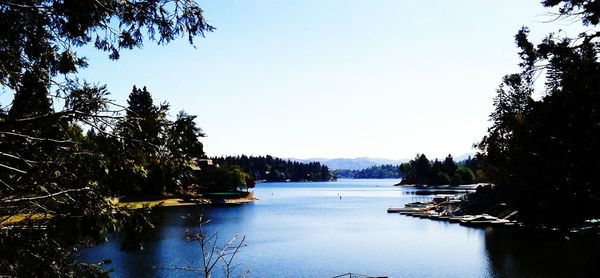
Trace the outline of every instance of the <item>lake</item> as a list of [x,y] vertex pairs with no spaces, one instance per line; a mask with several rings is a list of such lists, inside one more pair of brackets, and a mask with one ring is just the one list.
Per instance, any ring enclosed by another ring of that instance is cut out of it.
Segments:
[[[198,242],[184,240],[186,230],[198,230],[196,218],[182,217],[188,214],[197,215],[202,214],[211,220],[204,228],[209,236],[217,231],[221,245],[228,241],[235,235],[245,235],[247,246],[242,248],[236,259],[238,276],[248,268],[250,277],[331,277],[349,272],[375,276],[408,277],[600,277],[600,242],[596,239],[569,238],[565,236],[519,228],[472,228],[453,223],[415,218],[385,212],[388,206],[399,206],[423,197],[432,197],[439,192],[391,186],[399,180],[341,180],[334,182],[296,183],[260,183],[252,190],[259,200],[251,204],[235,206],[189,207],[161,208],[165,220],[142,252],[121,252],[119,236],[112,236],[108,242],[81,252],[81,260],[94,263],[106,258],[112,259],[112,277],[198,277],[196,273],[172,268],[188,266],[198,267],[202,264]],[[212,276],[223,277],[221,270],[217,269]]]

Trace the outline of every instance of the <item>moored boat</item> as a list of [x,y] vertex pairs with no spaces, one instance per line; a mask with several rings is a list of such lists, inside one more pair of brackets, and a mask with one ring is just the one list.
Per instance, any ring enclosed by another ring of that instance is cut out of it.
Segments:
[[469,218],[465,218],[459,221],[461,225],[472,226],[485,226],[504,223],[505,222],[511,222],[509,221],[504,219],[500,219],[496,217],[486,214],[482,214]]

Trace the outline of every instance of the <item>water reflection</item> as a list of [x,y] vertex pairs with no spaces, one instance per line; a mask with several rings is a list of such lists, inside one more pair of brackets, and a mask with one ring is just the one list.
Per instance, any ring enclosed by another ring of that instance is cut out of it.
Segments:
[[422,190],[416,190],[404,191],[404,194],[409,195],[429,196],[430,195],[453,195],[464,194],[471,191],[467,190],[450,190],[442,189],[436,190],[424,189]]
[[[199,215],[210,217],[211,222],[205,226],[207,234],[218,232],[222,244],[236,234],[247,235],[247,245],[238,256],[239,270],[252,269],[251,277],[332,277],[343,273],[352,272],[393,277],[508,277],[583,276],[600,273],[595,267],[600,246],[590,244],[590,240],[578,242],[544,238],[535,233],[512,229],[483,229],[464,227],[456,224],[385,213],[388,206],[400,206],[418,197],[439,195],[438,190],[415,193],[420,190],[393,187],[394,180],[376,180],[372,181],[339,181],[334,183],[282,184],[261,184],[254,191],[260,200],[253,204],[234,207],[206,207],[202,209],[181,207],[163,209],[165,223],[159,228],[158,235],[143,252],[127,253],[120,250],[117,236],[107,243],[82,252],[84,260],[95,262],[105,258],[113,259],[114,277],[195,277],[194,273],[168,270],[177,266],[199,267],[201,258],[197,243],[184,241],[184,232],[189,229],[197,229]],[[214,277],[223,277],[218,271]],[[165,269],[153,269],[154,265]]]
[[485,248],[492,277],[598,277],[600,257],[600,242],[598,238],[567,237],[554,232],[546,232],[538,230],[513,228],[488,228],[485,232]]

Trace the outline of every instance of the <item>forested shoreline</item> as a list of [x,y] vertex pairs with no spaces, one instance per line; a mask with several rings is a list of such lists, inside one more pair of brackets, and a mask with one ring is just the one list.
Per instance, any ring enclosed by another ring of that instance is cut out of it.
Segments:
[[483,174],[479,167],[479,163],[477,158],[471,158],[470,156],[466,159],[457,163],[450,154],[442,162],[435,158],[432,162],[427,158],[425,154],[418,154],[414,159],[400,165],[400,170],[403,174],[403,179],[399,185],[406,185],[410,184],[419,185],[458,185],[479,183],[485,181]]
[[332,181],[334,177],[328,167],[318,162],[313,162],[305,163],[273,157],[269,155],[263,156],[251,156],[241,155],[237,156],[213,157],[212,159],[220,165],[231,166],[235,166],[239,167],[258,181],[274,182],[291,181],[313,181]]
[[402,179],[399,185],[458,185],[479,183],[486,181],[477,158],[469,156],[466,160],[455,162],[452,156],[448,155],[443,161],[437,159],[429,160],[425,154],[417,154],[415,158],[406,163],[398,165],[381,165],[373,166],[360,170],[352,170],[342,169],[334,170],[333,173],[338,178],[363,179]]
[[359,170],[354,170],[342,169],[334,170],[333,173],[337,178],[364,179],[386,179],[401,178],[402,176],[399,165],[392,165],[389,164],[385,165],[378,165]]

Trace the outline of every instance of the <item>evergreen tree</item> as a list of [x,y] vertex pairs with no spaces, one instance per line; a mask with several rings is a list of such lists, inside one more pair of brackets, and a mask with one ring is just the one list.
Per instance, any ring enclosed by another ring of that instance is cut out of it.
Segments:
[[[157,152],[165,136],[164,132],[167,125],[166,116],[166,112],[168,109],[168,104],[162,104],[159,106],[155,106],[151,95],[145,87],[139,89],[134,86],[129,96],[125,119],[121,123],[120,135],[124,138],[124,145],[126,149],[138,149],[142,148],[151,153]],[[149,147],[154,149],[148,149]]]
[[[38,0],[13,1],[0,0],[0,84],[5,92],[14,92],[13,105],[8,110],[0,112],[0,180],[0,225],[16,213],[27,218],[40,214],[53,216],[34,221],[19,221],[10,232],[0,234],[0,274],[19,277],[90,276],[103,273],[97,266],[77,263],[74,248],[81,242],[98,242],[105,238],[107,232],[120,226],[122,220],[129,213],[112,206],[106,199],[105,181],[116,177],[108,166],[118,160],[107,160],[108,149],[94,146],[93,142],[112,141],[108,137],[114,126],[115,113],[108,108],[109,104],[103,86],[91,86],[79,83],[76,74],[78,69],[87,66],[85,59],[76,53],[77,48],[90,45],[102,51],[108,51],[110,59],[118,59],[120,50],[141,46],[145,40],[165,44],[178,37],[185,36],[190,40],[214,29],[206,23],[200,8],[192,0],[176,0],[133,1],[129,0],[65,1]],[[75,127],[76,122],[101,133],[83,144],[81,130]],[[57,92],[50,97],[47,89],[53,84]],[[121,149],[115,149],[111,156],[118,156]],[[49,105],[57,98],[61,100],[53,107]],[[138,224],[132,230],[143,230]]]
[[[351,178],[366,179],[372,179],[395,178],[399,178],[401,174],[400,171],[400,166],[394,165],[379,165],[377,166],[372,166],[365,169],[360,170],[356,171],[352,174]],[[334,172],[337,174],[337,171]]]
[[445,174],[449,176],[453,176],[457,169],[458,168],[456,164],[453,159],[453,157],[449,154],[444,160],[443,164],[442,165],[442,169],[441,169]]
[[[597,170],[600,165],[597,154],[600,154],[600,143],[596,134],[600,134],[600,113],[597,108],[600,103],[600,65],[598,61],[598,40],[600,32],[597,28],[600,11],[595,1],[549,0],[541,2],[548,7],[560,6],[560,15],[579,17],[589,29],[575,39],[549,34],[539,45],[534,45],[528,38],[529,29],[523,27],[515,37],[520,51],[522,72],[505,76],[495,99],[495,109],[491,116],[492,126],[479,145],[484,170],[487,177],[496,185],[493,192],[499,201],[506,202],[520,210],[520,214],[524,221],[564,227],[575,225],[585,219],[597,217],[600,210],[600,188],[596,185],[600,177]],[[530,97],[535,87],[535,77],[539,74],[546,74],[546,91],[540,100],[534,100]]]
[[[432,175],[430,184],[433,185],[445,185],[450,183],[450,177],[448,173],[445,169],[446,167],[451,168],[446,164],[450,164],[447,161],[448,159],[445,160],[444,163],[441,162],[437,159],[435,159],[432,165],[431,175]],[[454,174],[453,171],[452,174]]]
[[430,180],[429,178],[431,170],[430,171],[431,166],[429,161],[425,155],[426,154],[420,154],[422,155],[417,155],[417,157],[414,163],[415,175],[415,179],[417,184],[428,184]]
[[269,182],[296,181],[331,181],[334,177],[328,167],[317,162],[303,163],[276,158],[269,155],[256,157],[243,155],[241,156],[231,156],[216,158],[212,158],[220,165],[230,166],[234,165],[238,166],[244,171],[251,174],[254,179],[259,180],[264,180]]
[[467,160],[455,163],[451,155],[448,155],[442,163],[438,159],[434,159],[433,162],[429,161],[425,155],[421,154],[416,156],[415,158],[407,163],[403,163],[398,167],[403,176],[401,184],[432,185],[453,185],[470,184],[476,182],[479,177],[473,172],[478,170],[480,168],[471,169],[467,167],[458,167],[458,165],[464,165],[468,163],[472,166],[478,164],[470,158]]
[[200,158],[205,156],[203,149],[203,143],[198,139],[206,136],[199,127],[197,127],[195,122],[196,116],[192,115],[189,115],[183,111],[179,111],[177,118],[168,131],[168,139],[167,146],[172,154],[180,157],[189,158]]
[[48,79],[47,75],[38,72],[27,71],[23,75],[20,83],[15,93],[12,105],[8,113],[8,120],[24,120],[28,118],[46,116],[52,112],[51,102],[45,79]]

